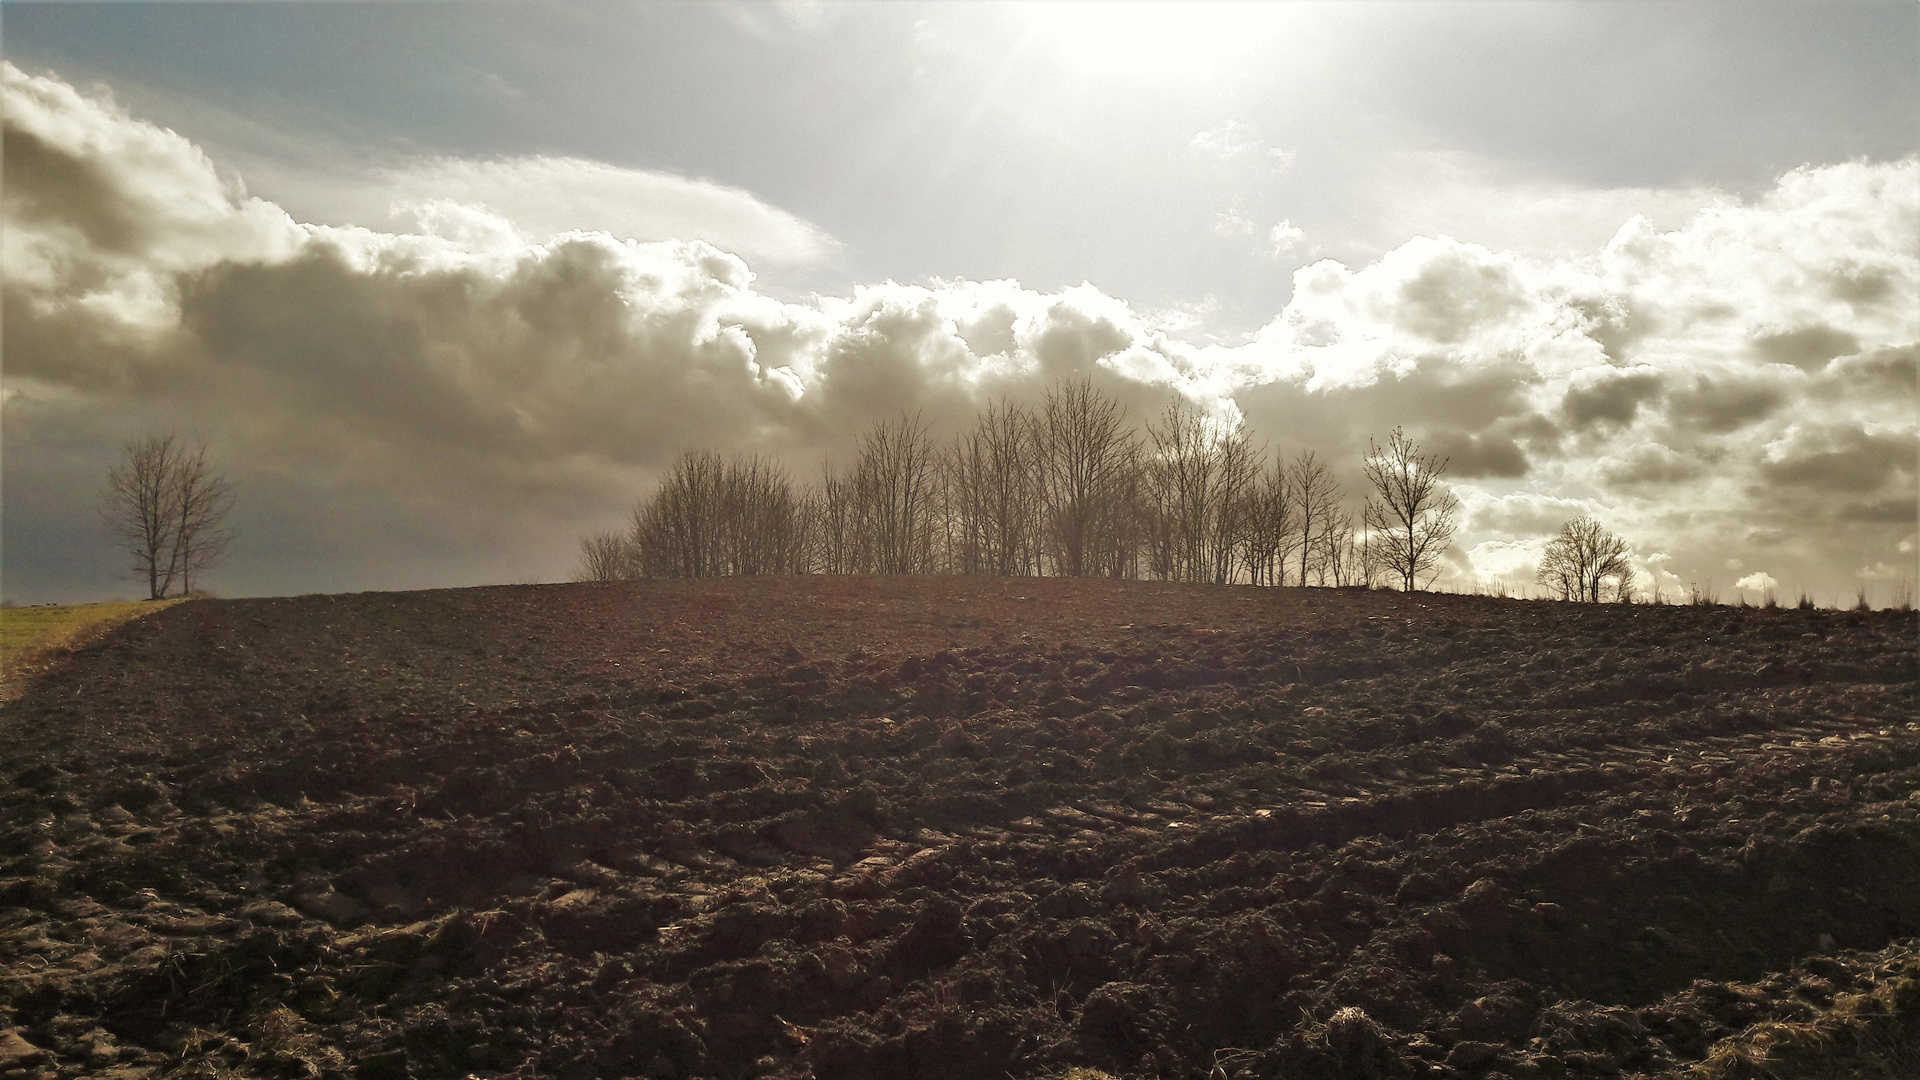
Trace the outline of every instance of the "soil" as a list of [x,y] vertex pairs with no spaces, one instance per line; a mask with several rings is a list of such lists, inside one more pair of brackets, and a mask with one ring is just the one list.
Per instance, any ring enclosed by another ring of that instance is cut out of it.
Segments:
[[0,704],[0,1075],[469,1077],[1044,1077],[1082,1066],[1122,1077],[1615,1077],[1681,1070],[1762,1021],[1792,1023],[1871,999],[1892,1063],[1920,1061],[1920,628],[1913,613],[1563,604],[1458,596],[1051,580],[801,578],[499,588],[185,603],[115,629]]

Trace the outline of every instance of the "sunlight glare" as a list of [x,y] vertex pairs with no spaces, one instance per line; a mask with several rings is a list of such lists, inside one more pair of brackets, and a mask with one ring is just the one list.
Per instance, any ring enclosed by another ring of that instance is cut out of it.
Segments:
[[1127,69],[1144,74],[1159,72],[1189,76],[1204,75],[1217,70],[1223,61],[1240,58],[1269,44],[1281,29],[1297,22],[1314,5],[1253,3],[1242,0],[1191,0],[1175,4],[1158,0],[1035,0],[1017,6],[1043,47],[1076,66],[1092,69]]

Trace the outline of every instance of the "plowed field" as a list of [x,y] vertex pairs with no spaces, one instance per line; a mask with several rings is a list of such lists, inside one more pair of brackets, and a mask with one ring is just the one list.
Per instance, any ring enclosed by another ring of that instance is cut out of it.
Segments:
[[1920,627],[1911,613],[1560,604],[1432,595],[1038,580],[814,578],[505,588],[185,603],[118,628],[0,704],[0,1075],[676,1078],[1057,1077],[1077,1067],[1124,1077],[1592,1077],[1791,1066],[1795,1053],[1911,1077],[1920,1066]]

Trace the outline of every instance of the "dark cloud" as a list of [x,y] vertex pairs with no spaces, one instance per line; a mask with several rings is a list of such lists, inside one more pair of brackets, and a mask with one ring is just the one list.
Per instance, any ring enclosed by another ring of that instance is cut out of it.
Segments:
[[1678,427],[1722,434],[1756,422],[1770,415],[1784,403],[1786,397],[1778,388],[1764,382],[1740,379],[1729,376],[1712,377],[1704,374],[1696,376],[1690,387],[1670,393],[1667,404],[1668,416]]
[[1108,318],[1087,313],[1063,301],[1048,309],[1046,326],[1034,343],[1034,352],[1042,362],[1052,368],[1067,371],[1084,368],[1101,359],[1123,351],[1133,344],[1133,338]]
[[1767,362],[1786,364],[1816,372],[1834,358],[1855,353],[1860,350],[1859,340],[1852,334],[1822,323],[1787,331],[1759,336],[1753,342],[1756,353]]
[[[269,375],[276,391],[299,416],[324,414],[396,444],[459,446],[479,454],[510,454],[526,462],[588,452],[616,462],[651,465],[696,442],[733,446],[746,432],[795,425],[792,387],[756,365],[752,332],[739,316],[722,325],[720,309],[737,295],[737,266],[712,262],[704,245],[629,246],[604,238],[582,237],[526,252],[505,265],[434,265],[406,250],[382,252],[373,266],[357,265],[355,253],[318,241],[298,258],[272,265],[222,263],[197,276],[182,296],[182,321],[204,345],[209,363]],[[762,324],[776,334],[784,328],[777,317]]]
[[1507,262],[1486,258],[1487,252],[1456,247],[1429,255],[1399,288],[1393,318],[1401,328],[1441,344],[1464,341],[1478,327],[1502,319],[1525,301],[1526,294]]
[[1625,371],[1609,368],[1597,370],[1588,378],[1570,387],[1563,397],[1562,410],[1574,427],[1585,428],[1598,423],[1625,425],[1632,422],[1641,404],[1657,396],[1665,383],[1662,375],[1651,368],[1642,367]]
[[1871,265],[1858,262],[1849,262],[1834,269],[1830,275],[1829,290],[1833,296],[1859,309],[1872,309],[1896,297],[1898,271],[1895,267]]
[[1890,525],[1911,528],[1920,520],[1920,496],[1910,493],[1883,499],[1846,503],[1838,516],[1839,520],[1874,525]]
[[1601,473],[1608,487],[1631,492],[1650,487],[1664,487],[1694,481],[1706,471],[1698,458],[1683,455],[1664,445],[1656,443],[1643,443],[1632,448],[1623,455],[1606,462]]
[[79,230],[91,244],[111,253],[135,253],[146,245],[153,225],[124,199],[110,172],[96,162],[59,152],[36,133],[9,126],[4,133],[4,156],[6,213],[28,223],[59,223]]
[[1427,451],[1448,459],[1447,475],[1461,479],[1488,478],[1518,478],[1526,475],[1531,467],[1526,455],[1512,439],[1492,434],[1475,435],[1463,432],[1447,431],[1427,435],[1424,446]]
[[1814,428],[1796,430],[1775,455],[1760,463],[1760,474],[1772,483],[1841,492],[1875,492],[1900,477],[1913,479],[1920,443],[1912,433],[1881,434],[1843,425],[1825,425]]
[[1538,413],[1530,413],[1510,418],[1498,425],[1500,432],[1507,437],[1521,443],[1536,456],[1555,457],[1560,455],[1562,448],[1562,433],[1558,425],[1547,417]]
[[1920,343],[1879,349],[1839,358],[1822,371],[1812,388],[1815,394],[1831,399],[1860,394],[1906,397],[1920,392]]
[[1658,328],[1655,319],[1636,305],[1630,296],[1584,293],[1567,297],[1565,303],[1582,317],[1584,333],[1599,345],[1606,356],[1617,365],[1629,362],[1633,358],[1635,346]]

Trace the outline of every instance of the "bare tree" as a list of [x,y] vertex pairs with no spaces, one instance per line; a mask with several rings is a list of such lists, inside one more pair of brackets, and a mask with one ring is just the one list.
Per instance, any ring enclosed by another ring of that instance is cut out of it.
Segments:
[[1102,560],[1098,545],[1104,529],[1110,533],[1116,523],[1110,520],[1120,475],[1130,459],[1131,439],[1126,431],[1124,411],[1119,403],[1084,380],[1065,382],[1048,391],[1034,426],[1048,552],[1057,574],[1078,577],[1093,571]]
[[1128,437],[1120,443],[1104,494],[1094,550],[1096,554],[1095,572],[1116,579],[1138,579],[1142,572],[1142,560],[1148,545],[1148,502],[1144,452],[1139,439]]
[[853,479],[829,465],[823,471],[821,486],[813,495],[814,547],[813,565],[823,573],[834,575],[849,575],[861,573],[867,562],[861,544],[863,531],[860,518],[860,502]]
[[1284,585],[1286,578],[1285,568],[1295,540],[1293,496],[1285,457],[1274,457],[1262,471],[1249,496],[1250,519],[1242,535],[1250,581],[1255,584]]
[[728,463],[722,475],[718,540],[721,554],[721,572],[734,575],[760,575],[793,573],[805,567],[805,510],[788,474],[777,462],[756,456]]
[[1350,583],[1369,589],[1377,588],[1387,569],[1384,558],[1384,546],[1377,541],[1371,528],[1363,527],[1357,530],[1352,541],[1354,574]]
[[208,457],[206,443],[202,441],[190,448],[183,448],[176,459],[172,497],[175,520],[173,565],[178,569],[182,595],[193,595],[195,575],[218,564],[224,556],[232,535],[228,520],[233,500],[233,487],[225,476],[214,471]]
[[799,573],[811,569],[814,562],[813,532],[818,526],[818,501],[796,491],[791,478],[777,462],[757,456],[729,461],[712,451],[689,451],[676,460],[653,495],[634,508],[627,537],[621,544],[598,534],[582,540],[582,575],[694,577]]
[[988,407],[971,431],[959,437],[947,457],[943,471],[950,568],[960,573],[1011,576],[1031,574],[1036,568],[1039,488],[1032,417],[1023,409],[1003,400]]
[[634,577],[634,561],[627,535],[619,530],[597,530],[582,537],[580,541],[579,560],[575,575],[575,581],[597,582],[623,580]]
[[855,474],[856,494],[861,505],[862,544],[870,563],[867,569],[878,574],[914,574],[931,572],[935,520],[938,453],[920,418],[903,415],[894,420],[878,424],[864,437]]
[[1323,535],[1323,557],[1321,561],[1319,583],[1324,585],[1330,580],[1333,585],[1341,587],[1363,583],[1364,542],[1350,510],[1344,508],[1333,511]]
[[[1535,579],[1565,600],[1581,600],[1597,603],[1610,594],[1616,600],[1630,601],[1632,596],[1632,570],[1627,558],[1629,545],[1590,516],[1581,516],[1566,523],[1558,534],[1546,547]],[[1608,581],[1615,583],[1611,593],[1605,588]]]
[[1372,542],[1379,544],[1382,565],[1400,579],[1404,591],[1417,590],[1423,577],[1430,578],[1436,572],[1439,559],[1449,545],[1458,525],[1458,502],[1441,482],[1448,460],[1442,457],[1420,455],[1419,448],[1396,426],[1384,448],[1371,441],[1363,470],[1378,499],[1368,499],[1363,513]]
[[1325,463],[1312,450],[1301,450],[1287,468],[1293,513],[1293,527],[1298,540],[1299,572],[1297,582],[1302,586],[1309,584],[1310,574],[1316,576],[1319,584],[1325,584],[1331,547],[1329,540],[1342,496],[1340,486]]
[[1238,580],[1240,556],[1243,552],[1243,540],[1253,526],[1259,473],[1259,458],[1244,427],[1236,423],[1232,429],[1217,433],[1211,445],[1216,464],[1210,511],[1208,544],[1214,584],[1227,584]]
[[676,459],[653,496],[634,507],[629,529],[630,543],[641,574],[651,577],[709,577],[723,573],[720,538],[725,463],[718,453],[710,450],[689,450]]
[[1147,482],[1155,528],[1155,574],[1169,581],[1203,581],[1210,570],[1206,549],[1218,462],[1204,417],[1184,400],[1177,398],[1169,404],[1159,420],[1147,424],[1148,442]]
[[195,575],[219,563],[232,536],[227,520],[232,504],[232,484],[212,468],[204,441],[189,447],[172,434],[154,435],[126,443],[124,461],[109,469],[102,499],[102,515],[113,537],[126,545],[133,574],[148,583],[150,600],[167,597],[178,580],[181,594],[191,593]]
[[174,538],[174,516],[168,504],[177,457],[176,437],[168,433],[130,442],[124,447],[125,461],[109,469],[102,507],[103,518],[115,538],[126,545],[133,575],[144,577],[149,586],[149,599],[161,599],[172,586],[171,562]]

